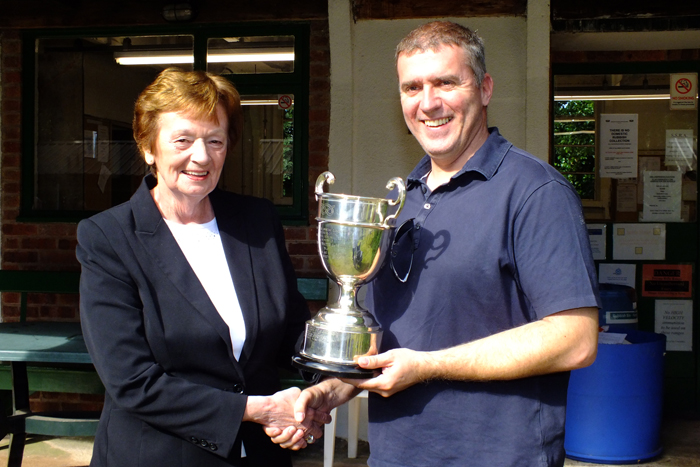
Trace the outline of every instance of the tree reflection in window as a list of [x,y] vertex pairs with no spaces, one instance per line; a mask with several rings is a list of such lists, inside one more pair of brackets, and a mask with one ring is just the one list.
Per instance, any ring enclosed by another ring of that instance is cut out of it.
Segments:
[[572,184],[583,199],[595,199],[595,170],[596,166],[595,151],[595,106],[593,101],[580,101],[554,101],[554,153],[553,166],[559,170]]

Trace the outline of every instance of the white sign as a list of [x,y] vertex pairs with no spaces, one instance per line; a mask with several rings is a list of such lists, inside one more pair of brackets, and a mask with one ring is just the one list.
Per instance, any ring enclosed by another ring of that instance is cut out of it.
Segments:
[[693,129],[666,129],[665,165],[676,167],[684,173],[689,170],[694,170],[696,163],[696,156],[693,147]]
[[635,178],[637,174],[638,134],[638,114],[601,114],[600,133],[601,160],[600,173],[601,177],[618,178]]
[[692,300],[657,299],[655,302],[655,332],[665,334],[667,339],[666,344],[666,350],[671,351],[692,351]]
[[617,185],[616,210],[619,212],[637,212],[637,183],[633,183],[620,181]]
[[625,264],[601,263],[599,266],[599,283],[617,284],[635,288],[636,274],[636,268],[635,264]]
[[644,177],[643,221],[647,222],[677,222],[681,221],[681,199],[682,189],[681,172],[675,171],[646,171]]
[[697,91],[697,73],[685,73],[681,74],[670,74],[670,110],[693,110],[697,108],[697,101],[696,97]]
[[665,260],[665,247],[666,233],[665,224],[641,224],[628,223],[624,224],[613,224],[613,260]]
[[595,260],[606,260],[606,224],[588,224],[587,227],[593,258]]

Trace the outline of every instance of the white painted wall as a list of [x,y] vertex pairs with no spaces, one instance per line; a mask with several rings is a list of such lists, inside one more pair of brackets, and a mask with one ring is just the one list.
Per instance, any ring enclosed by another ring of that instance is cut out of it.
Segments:
[[[330,169],[338,180],[330,191],[365,196],[386,196],[386,181],[395,176],[406,177],[424,153],[413,136],[409,134],[401,113],[394,59],[395,46],[409,31],[428,20],[385,20],[352,22],[348,4],[329,0],[329,23],[331,42],[331,92]],[[496,18],[446,18],[476,30],[485,39],[487,71],[493,76],[495,84],[494,96],[489,107],[489,125],[498,126],[504,136],[520,147],[525,147],[526,120],[525,115],[526,103],[527,21],[523,18],[500,17]]]

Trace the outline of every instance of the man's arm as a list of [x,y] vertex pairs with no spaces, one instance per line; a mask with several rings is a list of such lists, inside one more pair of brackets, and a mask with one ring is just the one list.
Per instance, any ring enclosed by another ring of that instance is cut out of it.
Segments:
[[375,378],[353,382],[358,388],[376,392],[386,397],[405,389],[419,382],[437,379],[473,381],[509,380],[550,373],[572,370],[590,365],[594,360],[597,352],[598,320],[597,308],[590,307],[567,310],[550,315],[540,320],[471,342],[442,350],[422,352],[399,348],[374,356],[362,357],[357,361],[361,367],[369,369],[382,369],[382,374]]

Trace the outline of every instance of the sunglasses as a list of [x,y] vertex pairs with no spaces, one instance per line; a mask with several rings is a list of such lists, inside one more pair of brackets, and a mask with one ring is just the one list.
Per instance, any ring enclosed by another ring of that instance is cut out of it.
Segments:
[[412,267],[414,250],[414,219],[409,219],[396,229],[390,252],[390,264],[393,272],[397,279],[403,283],[407,281]]

